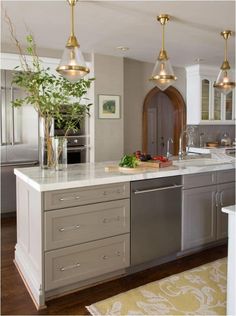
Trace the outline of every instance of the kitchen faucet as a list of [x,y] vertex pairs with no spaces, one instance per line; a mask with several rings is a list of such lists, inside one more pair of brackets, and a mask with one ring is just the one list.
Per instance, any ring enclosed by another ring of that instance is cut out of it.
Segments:
[[169,158],[171,156],[170,151],[170,141],[173,145],[173,139],[171,138],[170,137],[167,141],[167,152],[166,157]]
[[179,150],[178,154],[179,160],[182,160],[187,153],[189,149],[189,143],[186,147],[188,147],[188,150],[187,148],[186,152],[184,152],[183,147],[183,138],[185,134],[187,139],[189,135],[188,136],[188,131],[186,130],[182,130],[181,135],[180,133],[179,144]]

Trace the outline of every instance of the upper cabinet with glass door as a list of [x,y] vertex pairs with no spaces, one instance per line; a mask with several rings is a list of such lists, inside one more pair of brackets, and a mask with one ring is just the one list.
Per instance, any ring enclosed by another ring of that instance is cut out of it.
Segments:
[[186,98],[187,104],[187,124],[195,125],[204,124],[212,125],[217,124],[235,124],[235,92],[234,90],[225,96],[212,87],[215,81],[218,74],[219,69],[216,67],[198,65],[186,67],[187,79],[187,94]]

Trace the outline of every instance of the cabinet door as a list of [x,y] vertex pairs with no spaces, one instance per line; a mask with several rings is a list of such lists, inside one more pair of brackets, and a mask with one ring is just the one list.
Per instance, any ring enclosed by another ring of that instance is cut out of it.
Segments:
[[223,103],[222,93],[219,91],[215,89],[213,90],[214,96],[214,103],[213,116],[213,120],[221,120],[222,118],[222,101]]
[[225,119],[226,121],[233,120],[233,91],[232,91],[226,95],[225,98],[225,102],[224,106],[225,112]]
[[183,191],[182,221],[182,251],[185,250],[196,247],[201,246],[210,242],[215,241],[216,237],[216,205],[215,201],[216,193],[216,186],[207,186],[209,187],[195,188]]
[[219,239],[226,238],[228,234],[228,216],[227,214],[222,212],[221,209],[223,207],[233,205],[235,204],[235,184],[233,181],[232,183],[228,183],[219,185],[218,188],[219,195],[218,196],[219,198],[217,212],[217,239]]
[[201,82],[202,93],[201,96],[201,120],[204,121],[208,121],[210,118],[210,81],[207,79],[203,79]]

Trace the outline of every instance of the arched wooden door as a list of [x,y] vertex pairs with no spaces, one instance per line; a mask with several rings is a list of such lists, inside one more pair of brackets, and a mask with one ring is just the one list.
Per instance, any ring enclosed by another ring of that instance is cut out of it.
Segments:
[[173,132],[172,136],[173,140],[173,153],[171,154],[178,155],[179,139],[182,130],[186,130],[186,106],[183,98],[180,92],[175,88],[171,86],[164,91],[162,91],[156,87],[155,87],[146,95],[143,106],[143,143],[142,141],[143,146],[142,151],[148,153],[148,135],[150,135],[150,126],[148,126],[149,119],[148,116],[150,116],[150,108],[153,107],[153,103],[157,98],[158,94],[164,93],[169,99],[172,105],[172,109],[173,113],[172,114],[173,118],[172,122],[163,122],[169,124],[173,124]]

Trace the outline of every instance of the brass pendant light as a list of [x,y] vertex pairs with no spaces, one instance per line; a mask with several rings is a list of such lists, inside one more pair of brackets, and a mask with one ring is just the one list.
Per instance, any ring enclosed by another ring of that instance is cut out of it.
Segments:
[[58,67],[56,68],[57,72],[67,79],[72,82],[75,82],[82,78],[91,71],[87,68],[83,57],[82,53],[79,48],[80,46],[75,35],[74,34],[74,9],[75,5],[78,0],[67,0],[71,8],[71,34],[69,37],[64,50],[61,61]]
[[152,73],[150,80],[154,82],[154,83],[159,89],[163,91],[169,87],[177,78],[174,74],[173,70],[166,51],[165,48],[165,27],[166,23],[170,20],[170,16],[166,14],[162,14],[158,16],[157,15],[157,19],[160,23],[162,27],[162,47]]
[[234,88],[235,87],[235,83],[230,67],[227,57],[227,41],[232,34],[233,33],[229,30],[226,30],[220,33],[223,38],[224,38],[225,42],[225,53],[224,60],[221,66],[221,69],[218,76],[216,81],[213,86],[222,93],[226,95],[227,94],[231,92]]

